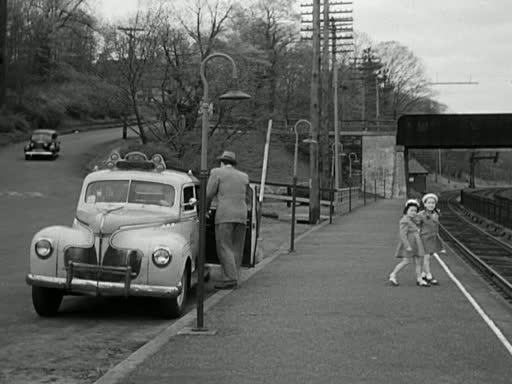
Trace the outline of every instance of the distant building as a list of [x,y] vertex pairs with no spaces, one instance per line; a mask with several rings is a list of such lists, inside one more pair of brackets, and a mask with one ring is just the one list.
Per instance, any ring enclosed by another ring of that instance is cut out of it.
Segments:
[[414,159],[409,159],[408,164],[408,185],[409,191],[414,191],[418,193],[423,194],[427,192],[426,181],[427,176],[429,172],[417,161]]

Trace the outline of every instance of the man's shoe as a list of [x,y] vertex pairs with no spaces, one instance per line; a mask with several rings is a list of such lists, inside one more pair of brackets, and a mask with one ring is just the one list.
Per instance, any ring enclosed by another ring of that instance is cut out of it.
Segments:
[[238,287],[238,283],[235,281],[224,281],[226,282],[222,282],[215,285],[214,286],[215,289],[235,289]]

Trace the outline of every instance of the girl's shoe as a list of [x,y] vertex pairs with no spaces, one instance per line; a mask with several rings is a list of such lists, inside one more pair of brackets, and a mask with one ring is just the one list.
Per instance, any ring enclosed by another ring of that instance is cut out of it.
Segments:
[[429,284],[432,285],[437,285],[439,284],[437,280],[436,280],[433,276],[429,278],[427,277],[422,278]]
[[395,276],[390,276],[389,279],[390,284],[393,286],[397,286],[399,285],[398,281],[397,281]]
[[416,284],[417,286],[426,287],[430,287],[430,284],[426,281],[422,279],[422,280],[417,281]]

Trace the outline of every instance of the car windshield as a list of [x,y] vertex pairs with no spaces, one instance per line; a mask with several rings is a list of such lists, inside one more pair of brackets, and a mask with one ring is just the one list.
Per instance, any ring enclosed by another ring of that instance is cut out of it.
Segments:
[[169,207],[174,206],[175,194],[175,189],[170,185],[160,183],[132,180],[104,180],[90,183],[87,187],[85,198],[85,202],[89,204],[100,203],[128,203],[145,204]]
[[31,138],[32,141],[37,141],[48,142],[52,140],[51,135],[52,134],[40,133],[34,133]]

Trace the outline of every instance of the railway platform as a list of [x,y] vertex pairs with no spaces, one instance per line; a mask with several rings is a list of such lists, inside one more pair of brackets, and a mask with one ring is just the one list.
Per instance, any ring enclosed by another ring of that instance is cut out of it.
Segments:
[[206,302],[205,325],[214,335],[179,334],[176,328],[161,337],[158,348],[143,347],[100,379],[97,383],[136,383],[153,384],[176,383],[395,383],[455,384],[510,383],[512,379],[512,310],[510,305],[498,295],[448,246],[448,252],[432,263],[433,272],[441,285],[425,288],[416,286],[412,266],[399,275],[400,287],[391,287],[387,282],[389,273],[397,261],[393,256],[397,242],[398,224],[404,200],[379,200],[334,219],[333,225],[324,224],[308,233],[297,241],[294,253],[283,252],[263,262],[256,272],[252,271],[239,289],[232,291],[220,291],[210,298],[216,302],[210,306]]

